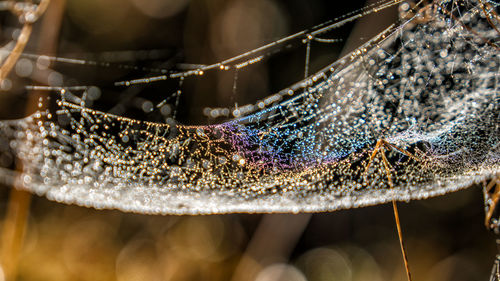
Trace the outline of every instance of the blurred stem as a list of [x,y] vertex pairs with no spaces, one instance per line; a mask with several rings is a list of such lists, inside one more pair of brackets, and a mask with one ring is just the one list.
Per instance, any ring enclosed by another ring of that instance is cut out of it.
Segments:
[[44,13],[48,6],[51,0],[42,0],[34,12],[21,13],[21,12],[14,9],[12,12],[20,17],[24,23],[23,27],[19,35],[16,43],[10,54],[0,68],[0,82],[4,80],[10,72],[22,53],[26,45],[29,40],[32,30],[32,24]]
[[15,45],[10,54],[7,58],[3,64],[0,69],[0,81],[4,80],[10,72],[17,61],[19,57],[23,51],[28,41],[31,34],[32,28],[32,23],[25,23],[22,29]]
[[[21,186],[15,186],[11,190],[3,230],[1,244],[2,247],[0,256],[6,281],[11,281],[16,279],[19,259],[27,226],[27,220],[31,199],[31,194],[25,191],[18,189]],[[42,0],[35,11],[29,16],[24,14],[25,22],[18,40],[11,53],[0,69],[0,82],[7,76],[17,61],[28,41],[32,30],[32,24],[45,12],[45,16],[39,33],[44,35],[38,39],[38,53],[47,55],[55,53],[56,49],[56,43],[59,36],[59,27],[61,22],[65,4],[65,0]],[[40,94],[36,92],[31,92],[27,105],[26,112],[32,112],[37,106]],[[20,172],[24,168],[19,164],[17,168]]]
[[2,236],[2,251],[1,255],[4,274],[6,281],[15,280],[20,251],[21,250],[25,234],[27,217],[29,212],[29,207],[31,200],[31,193],[13,188],[11,189]]

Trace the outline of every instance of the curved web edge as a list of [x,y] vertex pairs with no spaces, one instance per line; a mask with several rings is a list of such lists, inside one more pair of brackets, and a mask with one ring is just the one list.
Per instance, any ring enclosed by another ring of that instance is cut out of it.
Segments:
[[116,209],[127,212],[154,214],[196,215],[201,214],[250,213],[288,213],[311,212],[325,212],[370,206],[392,202],[394,197],[400,201],[421,200],[465,189],[493,178],[499,175],[500,165],[481,167],[467,172],[463,175],[446,178],[436,178],[432,185],[413,186],[403,189],[378,189],[369,193],[363,192],[352,192],[348,195],[336,197],[330,195],[314,194],[305,198],[294,194],[288,195],[278,194],[250,200],[235,196],[231,191],[188,192],[168,190],[164,187],[132,185],[108,187],[107,189],[89,189],[88,185],[63,185],[59,186],[47,185],[42,182],[34,181],[26,175],[2,168],[0,170],[0,181],[34,193],[57,202],[101,209]]

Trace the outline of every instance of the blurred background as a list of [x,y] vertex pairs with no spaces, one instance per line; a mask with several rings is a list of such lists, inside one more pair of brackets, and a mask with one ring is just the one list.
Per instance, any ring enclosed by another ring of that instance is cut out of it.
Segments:
[[[341,3],[337,1],[219,0],[52,0],[45,15],[37,23],[25,51],[6,80],[0,84],[0,119],[23,117],[36,109],[32,102],[39,96],[46,98],[48,94],[26,90],[25,85],[88,86],[86,106],[116,114],[150,121],[189,124],[209,124],[233,118],[232,109],[264,98],[304,77],[306,48],[300,40],[272,50],[273,56],[263,61],[238,70],[214,71],[180,81],[172,80],[126,87],[116,86],[115,82],[154,76],[218,62],[326,21],[335,19],[372,3],[358,0]],[[18,280],[278,280],[303,281],[406,280],[391,204],[358,209],[316,214],[267,214],[263,215],[237,214],[210,216],[151,216],[63,205],[38,197],[32,197],[18,269]],[[399,204],[403,231],[414,280],[487,280],[496,251],[494,236],[485,229],[483,199],[480,187],[476,186],[467,190],[428,200]],[[311,43],[309,73],[313,73],[359,45],[397,19],[397,6],[344,26],[325,35],[328,39],[340,39],[335,43]],[[21,24],[9,11],[0,11],[2,46],[19,36]],[[0,217],[4,218],[9,198],[10,186],[0,188]],[[71,63],[54,57],[74,59]]]

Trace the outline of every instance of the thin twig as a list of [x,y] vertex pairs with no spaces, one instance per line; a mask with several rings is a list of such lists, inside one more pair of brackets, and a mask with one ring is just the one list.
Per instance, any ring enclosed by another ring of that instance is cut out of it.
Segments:
[[[385,148],[389,149],[394,149],[402,153],[415,160],[420,161],[418,158],[411,153],[392,144],[389,143],[382,138],[378,140],[372,153],[370,156],[369,161],[365,168],[365,174],[369,168],[377,154],[381,154],[382,161],[384,168],[388,181],[389,188],[393,191],[394,187],[391,172],[391,166],[385,154]],[[409,263],[406,250],[404,244],[402,232],[396,200],[393,195],[392,203],[394,214],[400,245],[403,258],[408,281],[412,281],[410,270]]]
[[458,19],[452,12],[448,10],[443,6],[437,3],[436,5],[438,6],[455,21],[460,23],[461,26],[468,31],[480,38],[488,45],[497,49],[498,50],[500,50],[500,46],[486,38],[481,35],[472,28],[467,25]]
[[[395,220],[401,249],[405,266],[406,273],[407,275],[408,281],[412,281],[409,265],[407,254],[404,244],[402,232],[400,222],[398,210],[396,201],[393,196],[392,202]],[[389,187],[392,191],[394,186],[391,175],[390,163],[388,161],[386,157],[384,148],[382,147],[380,151],[382,158],[384,167],[388,180]]]
[[479,1],[481,8],[483,11],[488,22],[496,31],[500,36],[500,31],[492,21],[490,17],[490,11],[489,13],[486,9],[486,7],[482,0],[479,0]]
[[[498,203],[500,199],[500,182],[497,182],[498,179],[493,179],[486,187],[484,191],[485,193],[485,197],[489,199],[491,198],[492,202],[491,204],[488,204],[488,202],[485,202],[487,211],[485,217],[485,224],[486,228],[491,229],[491,219]],[[489,193],[496,184],[496,188],[495,188],[493,193],[490,197]]]

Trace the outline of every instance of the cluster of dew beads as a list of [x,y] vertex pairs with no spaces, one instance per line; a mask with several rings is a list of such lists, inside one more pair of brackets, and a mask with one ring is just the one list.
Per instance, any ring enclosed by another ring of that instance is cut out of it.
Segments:
[[[302,212],[327,211],[371,205],[396,200],[421,199],[468,187],[474,183],[491,177],[499,171],[499,120],[500,110],[498,33],[492,25],[499,26],[498,17],[488,17],[478,1],[436,1],[425,7],[416,7],[400,20],[352,52],[284,92],[281,101],[260,111],[216,125],[198,126],[163,124],[134,120],[94,110],[72,101],[67,91],[60,91],[58,105],[20,120],[0,122],[0,154],[22,162],[22,170],[16,174],[14,164],[0,169],[3,181],[17,177],[19,186],[57,201],[101,208],[111,208],[142,213],[195,214],[238,212]],[[368,160],[377,141],[382,138],[393,145],[414,155],[418,161],[395,149],[385,151],[392,170],[393,188],[389,187],[382,161],[377,156],[365,172]],[[495,15],[499,6],[491,1],[487,8]]]

